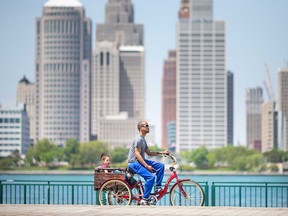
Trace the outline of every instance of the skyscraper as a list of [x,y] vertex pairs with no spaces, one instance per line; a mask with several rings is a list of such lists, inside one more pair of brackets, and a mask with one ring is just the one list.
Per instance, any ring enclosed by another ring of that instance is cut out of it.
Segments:
[[287,152],[288,148],[288,68],[281,68],[280,70],[279,68],[278,79],[278,86],[279,91],[278,95],[279,99],[278,98],[279,108],[279,118],[279,148]]
[[[145,87],[144,64],[144,58],[143,25],[138,24],[134,24],[134,10],[133,5],[130,0],[109,0],[106,5],[105,16],[105,23],[101,24],[97,24],[95,49],[93,52],[92,77],[92,135],[114,147],[118,145],[130,145],[132,137],[137,133],[137,123],[145,117]],[[108,136],[114,136],[113,142]],[[107,131],[102,131],[105,127]],[[126,124],[126,128],[122,127]]]
[[234,127],[234,118],[233,120],[234,114],[234,74],[230,71],[228,71],[227,74],[227,144],[229,145],[233,145],[234,131],[233,133]]
[[[174,126],[175,126],[176,116],[176,51],[174,50],[170,50],[168,56],[168,57],[164,62],[163,68],[162,89],[162,148],[166,149],[169,148],[169,144],[172,144],[167,141],[167,124],[172,121],[174,122]],[[174,133],[174,138],[176,135],[176,133],[175,135]],[[171,133],[174,131],[170,131]],[[171,136],[173,137],[172,133]],[[174,132],[175,133],[175,129]]]
[[261,129],[261,151],[263,152],[267,152],[273,150],[273,149],[278,147],[278,133],[277,129],[278,125],[278,113],[276,110],[276,103],[273,101],[268,101],[268,102],[262,104],[262,117],[261,122],[262,120]]
[[176,86],[177,90],[176,125],[176,151],[195,149],[203,145],[210,149],[227,146],[227,84],[226,61],[225,57],[226,53],[225,22],[213,20],[213,4],[212,0],[182,0],[179,13],[179,21],[177,24],[177,34],[176,38],[177,44],[177,82]]
[[254,141],[260,141],[261,139],[261,132],[262,114],[263,94],[262,88],[260,87],[256,87],[258,88],[254,88],[246,89],[246,137],[247,147],[253,148],[252,147]]
[[17,86],[17,96],[16,100],[17,104],[25,104],[29,119],[30,137],[31,140],[34,140],[35,136],[35,84],[30,82],[25,76],[19,81],[19,82]]
[[77,139],[82,142],[90,140],[90,81],[91,41],[91,23],[90,19],[85,17],[85,10],[82,5],[78,0],[49,0],[44,4],[42,17],[36,19],[36,61],[35,61],[36,75],[36,140],[47,138],[59,145],[63,145],[67,139],[72,137]]

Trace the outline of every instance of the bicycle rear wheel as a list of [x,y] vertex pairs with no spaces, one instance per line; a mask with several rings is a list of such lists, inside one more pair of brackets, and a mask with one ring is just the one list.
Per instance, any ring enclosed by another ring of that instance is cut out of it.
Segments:
[[130,205],[132,198],[132,194],[130,189],[128,185],[124,182],[120,180],[109,180],[103,184],[100,188],[98,194],[99,201],[100,205]]
[[170,204],[174,206],[201,206],[204,204],[204,200],[205,196],[202,187],[197,183],[191,180],[181,180],[180,183],[182,187],[186,194],[186,198],[183,194],[177,183],[171,188],[170,195]]

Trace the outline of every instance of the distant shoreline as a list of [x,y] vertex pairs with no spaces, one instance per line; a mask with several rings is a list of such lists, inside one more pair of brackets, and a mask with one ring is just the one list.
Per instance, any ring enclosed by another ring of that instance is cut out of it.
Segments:
[[[45,170],[41,171],[37,170],[33,171],[34,170],[24,171],[10,171],[6,170],[8,171],[0,171],[0,175],[10,174],[15,175],[19,174],[28,175],[36,175],[34,174],[48,175],[94,175],[94,170],[69,170],[65,171],[61,170],[62,171],[52,170]],[[246,176],[253,175],[251,176],[260,175],[264,175],[263,176],[267,175],[284,176],[288,176],[288,172],[284,173],[280,173],[262,172],[253,172],[233,171],[181,171],[183,172],[178,172],[179,175],[242,175]],[[165,172],[166,176],[170,173],[167,169]]]

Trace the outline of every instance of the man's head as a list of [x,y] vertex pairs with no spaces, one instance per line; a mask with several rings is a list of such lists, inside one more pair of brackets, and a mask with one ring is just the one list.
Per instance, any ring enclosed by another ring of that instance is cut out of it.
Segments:
[[137,127],[139,131],[140,132],[145,134],[149,133],[149,127],[148,122],[144,121],[140,121],[140,123],[139,121]]

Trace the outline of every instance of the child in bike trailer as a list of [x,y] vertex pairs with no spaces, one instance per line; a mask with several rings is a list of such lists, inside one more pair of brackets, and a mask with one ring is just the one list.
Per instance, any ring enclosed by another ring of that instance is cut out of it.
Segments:
[[162,152],[154,152],[150,151],[148,147],[146,142],[145,137],[149,132],[149,124],[145,121],[140,121],[137,126],[139,133],[139,135],[134,138],[131,146],[129,151],[128,160],[128,168],[135,172],[137,174],[144,178],[146,182],[144,192],[143,198],[140,202],[141,205],[148,205],[148,201],[155,181],[155,175],[152,173],[156,173],[157,178],[156,183],[156,193],[162,190],[161,186],[164,175],[164,164],[154,161],[145,159],[145,152],[149,156],[156,156],[159,154],[167,154],[171,153],[167,150]]
[[[101,165],[97,167],[97,169],[101,168],[100,169],[110,168],[110,166],[109,166],[111,162],[111,156],[107,154],[103,153],[102,152],[100,159],[101,157]],[[108,173],[108,170],[102,170],[106,173]]]

